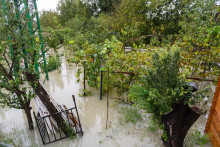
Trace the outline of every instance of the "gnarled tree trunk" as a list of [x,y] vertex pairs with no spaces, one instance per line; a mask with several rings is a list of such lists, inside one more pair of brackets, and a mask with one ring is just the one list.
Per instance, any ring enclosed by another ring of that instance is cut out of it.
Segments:
[[30,100],[25,107],[24,110],[27,118],[29,129],[29,130],[33,130],[33,121],[31,115],[31,109],[33,109],[29,106],[30,104]]
[[195,107],[191,107],[187,104],[177,104],[171,112],[163,116],[162,117],[162,121],[164,125],[166,133],[167,133],[167,137],[166,139],[162,138],[163,142],[166,147],[182,147],[184,142],[184,139],[187,133],[190,128],[199,117],[201,115],[201,111],[199,108]]

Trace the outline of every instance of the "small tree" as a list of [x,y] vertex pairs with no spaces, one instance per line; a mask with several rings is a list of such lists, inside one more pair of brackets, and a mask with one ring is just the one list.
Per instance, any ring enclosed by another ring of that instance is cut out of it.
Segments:
[[[22,72],[26,70],[34,74],[36,73],[34,67],[36,60],[35,55],[38,50],[34,50],[30,47],[27,51],[25,56],[24,52],[22,52],[22,43],[24,43],[24,38],[27,37],[31,37],[26,33],[22,39],[20,32],[14,30],[18,28],[18,24],[16,17],[14,13],[12,13],[16,11],[10,1],[6,1],[5,7],[11,8],[11,11],[8,11],[7,18],[3,7],[3,3],[4,2],[0,1],[0,5],[1,9],[0,14],[0,30],[1,34],[0,39],[0,105],[7,106],[18,109],[23,109],[27,117],[28,123],[29,125],[29,129],[33,129],[33,122],[31,117],[31,113],[30,100],[36,95],[32,90],[28,90],[29,86],[25,83],[26,79]],[[29,66],[25,70],[24,60],[28,61]],[[24,68],[19,68],[22,67]]]
[[[2,105],[24,110],[26,114],[29,126],[29,129],[33,129],[33,123],[31,115],[31,111],[30,102],[33,97],[35,97],[35,92],[47,108],[50,113],[55,113],[58,111],[56,109],[50,101],[50,97],[44,90],[44,89],[38,80],[39,80],[40,70],[38,68],[40,56],[40,52],[42,47],[39,43],[36,35],[33,30],[32,25],[36,25],[30,20],[34,20],[34,15],[37,13],[33,13],[32,7],[30,9],[28,8],[29,2],[33,4],[33,2],[36,4],[36,1],[21,1],[0,0],[0,30],[1,34],[0,39],[0,104]],[[19,3],[24,5],[25,9],[22,13],[18,12],[18,7],[15,5]],[[55,119],[60,127],[63,120],[61,116],[55,116]],[[22,18],[18,19],[20,15]],[[32,13],[28,13],[31,11]],[[45,72],[43,70],[40,71]]]
[[152,114],[153,121],[156,122],[157,126],[163,130],[162,140],[165,146],[179,147],[182,146],[187,132],[193,124],[198,118],[201,114],[201,110],[196,107],[189,106],[196,103],[202,95],[202,93],[192,94],[197,89],[189,86],[188,80],[186,80],[181,70],[179,62],[180,58],[180,54],[178,50],[169,50],[167,51],[162,51],[156,53],[152,56],[151,67],[146,68],[146,74],[141,77],[138,83],[133,86],[130,91],[130,96],[133,100],[137,102],[136,105],[139,105],[143,109]]

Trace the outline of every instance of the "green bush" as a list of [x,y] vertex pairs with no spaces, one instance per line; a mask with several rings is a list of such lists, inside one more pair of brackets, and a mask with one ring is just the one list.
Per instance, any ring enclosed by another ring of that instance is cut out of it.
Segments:
[[61,61],[59,57],[60,56],[50,56],[48,62],[47,67],[47,71],[52,71],[60,68],[61,66]]
[[74,139],[76,137],[75,132],[70,126],[68,121],[64,121],[63,124],[63,128],[67,133],[67,135],[71,138],[69,139]]
[[191,82],[185,78],[188,74],[186,69],[180,67],[180,54],[179,50],[174,47],[170,49],[158,51],[152,57],[151,64],[146,68],[143,69],[147,72],[141,76],[131,88],[129,92],[129,95],[135,103],[148,113],[151,113],[153,117],[153,121],[156,121],[159,126],[162,122],[161,121],[161,117],[166,114],[170,113],[174,109],[176,105],[184,103],[185,104],[194,105],[202,99],[205,95],[205,90],[201,90],[196,93],[192,93],[192,88],[187,88],[187,82]]

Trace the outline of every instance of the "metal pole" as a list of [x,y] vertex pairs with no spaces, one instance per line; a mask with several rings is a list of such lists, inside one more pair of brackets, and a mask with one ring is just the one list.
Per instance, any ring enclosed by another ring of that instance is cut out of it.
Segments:
[[84,62],[84,96],[86,96],[85,90],[86,88],[86,78],[85,80],[86,76],[85,78],[86,74],[85,76],[86,72],[85,69],[86,71],[85,66],[85,60]]
[[[28,5],[28,1],[27,0],[23,0],[24,3],[26,16],[28,21],[29,21],[28,24],[29,33],[31,40],[31,44],[34,50],[36,50],[35,45],[35,41],[33,37],[34,34],[33,33],[32,21],[31,18]],[[36,70],[38,74],[37,73],[39,79],[39,73],[38,62],[37,58],[38,60],[38,54],[36,51],[34,63],[35,70]]]
[[36,17],[38,28],[39,33],[38,31],[39,35],[38,33],[40,41],[40,46],[43,57],[44,63],[44,70],[46,73],[46,77],[48,81],[49,79],[47,68],[47,65],[45,53],[44,48],[43,40],[41,28],[40,24],[38,11],[37,6],[36,0],[34,0],[34,4],[36,13]]
[[[102,100],[102,82],[103,76],[103,72],[101,70],[100,75],[100,100]],[[102,58],[101,60],[101,69],[102,67]]]
[[[19,20],[20,18],[20,5],[18,4],[18,0],[14,0],[15,7],[16,17],[18,22],[18,26],[20,33],[20,37],[21,35],[22,43],[24,40],[23,39],[23,35],[21,21]],[[24,43],[23,42],[22,45],[22,50],[24,57],[23,56],[24,60],[25,68],[26,70],[28,68],[27,57],[27,52],[26,52]]]
[[80,120],[79,116],[78,111],[75,100],[75,96],[73,94],[72,96],[75,107],[77,115],[77,116],[79,123],[81,131],[82,136],[83,134],[83,133]]
[[108,68],[108,77],[107,81],[108,79],[107,92],[107,113],[106,126],[106,130],[108,127],[108,122],[109,108],[109,66]]

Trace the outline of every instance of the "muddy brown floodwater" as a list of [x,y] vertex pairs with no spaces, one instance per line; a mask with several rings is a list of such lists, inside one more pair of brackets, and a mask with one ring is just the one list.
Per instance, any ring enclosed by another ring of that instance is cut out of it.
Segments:
[[[82,82],[78,83],[75,76],[77,68],[74,64],[68,65],[63,56],[62,60],[63,62],[61,71],[57,70],[55,71],[49,72],[50,81],[45,81],[45,85],[47,89],[53,97],[58,103],[63,104],[70,108],[74,106],[72,99],[72,95],[75,95],[80,119],[84,133],[85,134],[74,139],[65,138],[66,139],[53,143],[44,146],[47,147],[91,147],[97,147],[99,146],[108,147],[158,147],[163,146],[162,142],[160,138],[161,134],[161,131],[152,132],[148,128],[150,119],[148,115],[143,113],[143,119],[135,124],[130,123],[126,123],[122,121],[122,114],[118,113],[118,110],[124,105],[122,104],[119,105],[117,101],[110,99],[109,118],[108,129],[105,128],[106,120],[106,95],[103,96],[103,100],[99,101],[99,91],[96,89],[90,89],[94,95],[86,97],[78,97],[82,92],[83,87]],[[37,128],[34,119],[34,124],[35,128],[33,131],[29,131],[27,126],[28,126],[24,111],[10,108],[0,108],[0,133],[10,136],[14,138],[16,142],[20,142],[23,146],[28,146],[39,147],[43,146],[41,139]],[[201,116],[198,121],[194,124],[191,130],[196,129],[203,132],[208,115],[207,114]],[[213,95],[214,94],[210,94],[210,98],[208,100],[208,104],[205,109],[209,109]],[[205,146],[211,146],[209,143]],[[34,103],[32,99],[32,107]],[[212,91],[215,89],[212,87]]]

